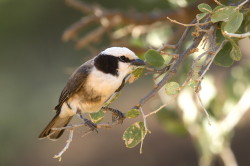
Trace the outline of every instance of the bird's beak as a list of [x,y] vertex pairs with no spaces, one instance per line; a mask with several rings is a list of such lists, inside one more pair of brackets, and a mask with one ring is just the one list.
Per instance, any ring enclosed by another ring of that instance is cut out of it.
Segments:
[[145,64],[146,63],[142,60],[140,59],[136,59],[132,61],[131,64],[131,65],[138,66],[144,66]]

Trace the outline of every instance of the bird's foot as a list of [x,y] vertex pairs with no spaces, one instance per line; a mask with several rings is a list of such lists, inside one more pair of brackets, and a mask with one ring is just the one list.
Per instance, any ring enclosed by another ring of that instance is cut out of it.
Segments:
[[103,107],[101,108],[107,111],[110,111],[112,114],[112,122],[118,121],[117,122],[119,123],[117,124],[122,124],[124,119],[125,119],[125,114],[120,111],[119,110],[107,107]]
[[98,134],[97,125],[90,120],[86,119],[82,119],[84,120],[84,124],[88,127],[90,127],[88,128],[92,131],[96,131]]

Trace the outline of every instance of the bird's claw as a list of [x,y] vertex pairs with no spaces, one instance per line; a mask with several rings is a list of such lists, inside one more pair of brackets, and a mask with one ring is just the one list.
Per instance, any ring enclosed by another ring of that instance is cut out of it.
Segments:
[[98,134],[97,125],[90,120],[86,119],[84,119],[84,124],[89,127],[91,131],[96,131]]
[[119,123],[117,124],[122,124],[124,119],[125,119],[125,114],[120,111],[116,109],[114,109],[110,112],[112,112],[112,122],[118,121],[117,122]]

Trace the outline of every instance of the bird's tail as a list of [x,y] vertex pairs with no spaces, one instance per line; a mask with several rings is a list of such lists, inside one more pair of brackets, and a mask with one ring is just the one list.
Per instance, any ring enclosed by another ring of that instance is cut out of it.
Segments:
[[72,116],[67,117],[63,118],[61,118],[59,117],[59,113],[57,113],[51,121],[41,133],[39,136],[40,139],[47,137],[50,139],[55,139],[53,140],[57,139],[63,134],[64,130],[61,130],[57,131],[51,129],[53,128],[58,128],[67,126],[67,125],[70,121],[72,117]]

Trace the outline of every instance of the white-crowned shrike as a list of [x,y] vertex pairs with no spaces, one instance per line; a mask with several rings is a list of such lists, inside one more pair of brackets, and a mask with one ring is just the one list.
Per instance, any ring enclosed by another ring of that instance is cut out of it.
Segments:
[[111,47],[101,52],[100,54],[86,62],[76,69],[70,77],[59,98],[59,103],[55,108],[56,114],[52,120],[42,132],[39,136],[39,138],[47,137],[50,139],[57,139],[63,134],[64,130],[56,131],[58,130],[52,130],[52,128],[58,128],[67,126],[73,116],[78,113],[91,113],[99,111],[102,107],[104,103],[108,100],[113,93],[120,90],[124,85],[126,76],[131,73],[135,66],[141,66],[145,65],[144,61],[143,61],[136,56],[134,52],[124,47]]

